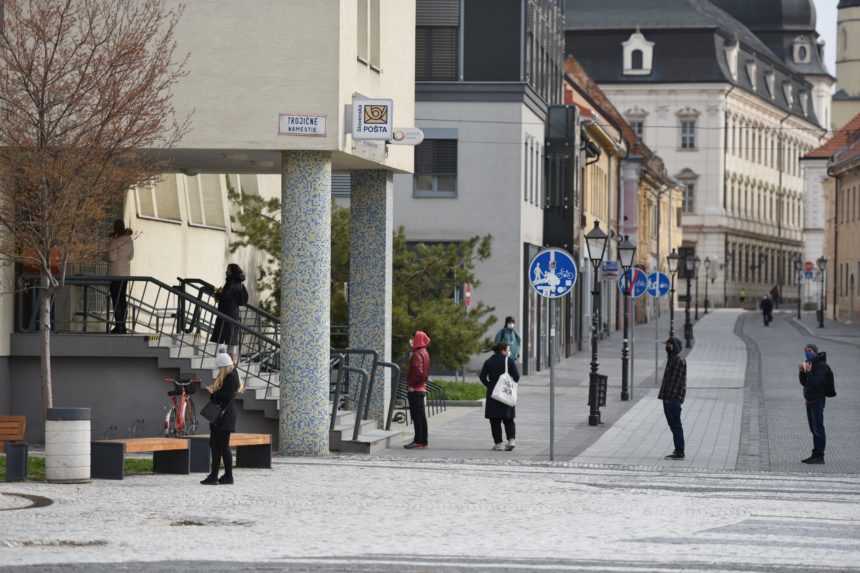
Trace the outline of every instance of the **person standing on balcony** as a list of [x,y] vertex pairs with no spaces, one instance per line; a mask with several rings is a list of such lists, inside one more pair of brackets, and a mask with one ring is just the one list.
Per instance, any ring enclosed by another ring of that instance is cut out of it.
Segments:
[[[130,262],[134,256],[134,245],[131,229],[126,228],[123,220],[117,218],[113,225],[113,232],[110,237],[108,249],[109,272],[112,277],[128,277],[130,273]],[[114,334],[124,334],[128,331],[126,326],[127,310],[127,280],[115,280],[110,283],[110,294],[113,308],[115,327],[110,331]]]
[[410,412],[413,422],[415,434],[414,439],[411,443],[404,445],[405,449],[422,449],[428,446],[428,427],[425,409],[425,400],[430,369],[430,356],[427,349],[430,344],[430,338],[425,332],[418,330],[410,342],[412,350],[407,378],[408,392],[408,401]]
[[521,336],[516,330],[516,323],[512,315],[505,318],[505,326],[497,332],[494,342],[497,345],[503,343],[507,345],[508,349],[508,356],[515,362],[519,361],[521,345]]
[[[216,290],[214,294],[217,301],[217,308],[220,313],[231,318],[238,323],[240,319],[239,307],[248,304],[248,293],[244,285],[245,276],[242,270],[237,264],[232,263],[227,266],[225,282],[224,286]],[[227,345],[233,364],[238,364],[239,356],[239,343],[241,334],[240,330],[233,322],[225,320],[221,317],[217,317],[210,340],[215,343]]]

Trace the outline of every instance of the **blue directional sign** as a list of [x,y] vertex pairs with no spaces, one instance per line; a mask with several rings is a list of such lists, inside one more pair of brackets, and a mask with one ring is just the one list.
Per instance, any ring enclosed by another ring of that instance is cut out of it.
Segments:
[[529,266],[529,282],[540,296],[553,299],[563,297],[569,294],[576,282],[578,274],[576,263],[568,252],[555,248],[549,248],[538,253],[531,262]]
[[649,283],[648,288],[648,294],[653,297],[661,298],[666,296],[669,292],[671,285],[669,277],[665,274],[660,272],[654,272],[649,275],[648,279]]
[[627,294],[634,298],[639,298],[647,291],[649,282],[645,272],[637,268],[633,268],[628,271],[618,279],[618,287],[622,294]]

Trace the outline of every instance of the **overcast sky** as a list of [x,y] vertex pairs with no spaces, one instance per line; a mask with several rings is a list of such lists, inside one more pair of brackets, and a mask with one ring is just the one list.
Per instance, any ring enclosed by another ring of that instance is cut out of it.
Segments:
[[815,0],[817,12],[817,25],[820,36],[826,41],[826,59],[830,72],[835,75],[836,26],[837,12],[836,7],[839,0]]

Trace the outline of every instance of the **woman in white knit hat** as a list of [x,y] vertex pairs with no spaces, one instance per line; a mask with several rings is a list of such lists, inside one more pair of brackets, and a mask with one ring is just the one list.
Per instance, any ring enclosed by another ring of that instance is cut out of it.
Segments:
[[[217,374],[212,384],[205,389],[211,394],[211,401],[215,403],[220,407],[222,412],[219,417],[210,423],[210,435],[211,469],[210,473],[201,483],[205,485],[228,484],[233,484],[232,465],[232,456],[229,444],[231,433],[235,432],[237,415],[234,397],[242,390],[240,379],[225,345],[219,345],[216,357]],[[224,463],[224,473],[219,479],[218,474],[222,458]]]

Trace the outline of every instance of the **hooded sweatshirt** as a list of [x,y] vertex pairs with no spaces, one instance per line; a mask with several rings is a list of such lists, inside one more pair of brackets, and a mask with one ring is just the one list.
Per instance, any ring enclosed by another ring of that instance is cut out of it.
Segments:
[[660,390],[658,395],[658,399],[663,400],[679,400],[683,403],[686,393],[686,361],[680,355],[682,348],[682,344],[680,340],[676,338],[671,338],[668,342],[672,347],[669,353]]
[[407,379],[408,390],[411,392],[426,392],[430,369],[430,356],[427,348],[430,344],[430,339],[428,335],[422,331],[417,331],[413,338],[413,350],[411,356]]
[[811,361],[811,368],[809,372],[800,371],[799,376],[799,380],[803,388],[804,398],[810,402],[823,399],[827,397],[832,397],[836,395],[835,388],[835,380],[831,369],[827,363],[827,356],[825,352],[819,352],[815,345],[809,344],[807,346],[817,353],[815,358]]

